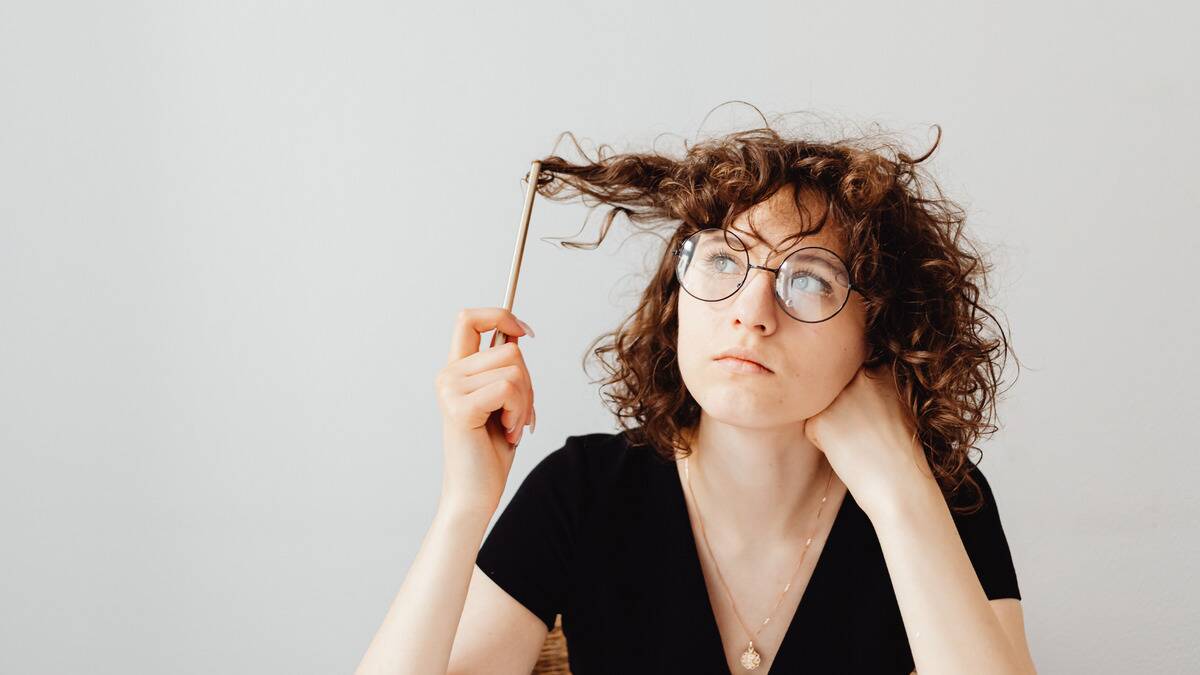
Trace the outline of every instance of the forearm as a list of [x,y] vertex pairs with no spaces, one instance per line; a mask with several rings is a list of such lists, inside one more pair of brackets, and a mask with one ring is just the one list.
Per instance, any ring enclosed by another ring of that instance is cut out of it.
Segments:
[[927,476],[909,482],[910,489],[869,514],[879,539],[901,613],[917,671],[922,675],[971,673],[1024,675],[1024,670],[980,583],[957,530],[948,506],[935,481]]
[[478,550],[490,519],[483,514],[443,507],[439,509],[398,592],[356,671],[356,675],[396,675],[445,673],[458,625],[461,619]]

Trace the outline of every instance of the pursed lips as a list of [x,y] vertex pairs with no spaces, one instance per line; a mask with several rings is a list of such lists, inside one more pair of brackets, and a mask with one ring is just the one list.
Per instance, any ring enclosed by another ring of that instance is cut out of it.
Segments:
[[716,361],[732,361],[737,362],[760,369],[766,372],[774,372],[762,364],[753,360],[730,355],[717,357]]

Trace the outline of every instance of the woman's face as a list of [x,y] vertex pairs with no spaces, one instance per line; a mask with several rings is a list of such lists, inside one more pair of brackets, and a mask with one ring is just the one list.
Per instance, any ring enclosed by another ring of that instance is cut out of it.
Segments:
[[[828,406],[854,376],[868,354],[865,333],[865,314],[861,295],[851,292],[844,307],[832,318],[815,324],[795,320],[780,307],[774,294],[774,274],[753,267],[745,283],[733,296],[717,302],[704,302],[680,290],[678,305],[678,364],[686,387],[706,414],[730,425],[754,428],[785,426],[807,420]],[[832,220],[819,233],[794,241],[787,250],[770,253],[772,246],[799,229],[800,215],[792,201],[792,188],[788,186],[741,215],[730,225],[750,248],[751,263],[777,267],[789,253],[805,246],[823,246],[847,260]],[[742,348],[756,355],[753,359],[771,369],[769,373],[737,370],[738,361],[715,360],[716,355],[729,348]],[[819,218],[823,207],[821,201],[804,200],[814,218]],[[756,230],[768,240],[763,243],[749,234],[751,212]]]

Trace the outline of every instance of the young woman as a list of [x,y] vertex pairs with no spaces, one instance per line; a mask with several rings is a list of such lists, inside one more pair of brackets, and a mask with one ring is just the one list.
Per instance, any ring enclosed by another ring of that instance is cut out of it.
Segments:
[[[559,614],[574,675],[644,673],[1035,673],[1025,637],[1017,578],[991,487],[968,452],[991,425],[1007,339],[988,335],[979,296],[987,265],[964,244],[962,210],[931,193],[916,159],[860,139],[825,143],[781,136],[768,126],[691,146],[681,159],[653,153],[606,154],[579,164],[554,156],[543,159],[539,193],[561,199],[582,195],[612,206],[600,238],[619,212],[635,223],[665,223],[671,235],[638,309],[594,351],[609,372],[604,385],[623,431],[570,436],[527,475],[485,541],[483,535],[496,510],[524,427],[536,428],[533,387],[516,341],[480,353],[480,334],[495,329],[519,338],[534,336],[530,328],[503,308],[465,309],[459,316],[447,365],[436,379],[444,426],[445,470],[440,508],[403,585],[360,665],[358,673],[530,673]],[[484,423],[496,409],[509,432],[502,436]]]

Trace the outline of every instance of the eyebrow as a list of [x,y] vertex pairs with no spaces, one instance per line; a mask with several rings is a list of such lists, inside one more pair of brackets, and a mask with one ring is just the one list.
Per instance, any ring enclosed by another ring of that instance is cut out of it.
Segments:
[[758,243],[766,243],[765,241],[753,234],[739,229],[733,228],[732,226],[727,229],[737,234],[744,236],[753,240]]
[[728,228],[729,230],[756,240],[761,242],[761,239],[750,233],[730,226]]
[[753,234],[730,226],[727,229],[745,237],[751,239],[759,244],[767,244],[767,242]]
[[[729,226],[725,228],[750,239],[765,246],[766,242],[751,233]],[[769,261],[771,257],[777,257],[785,253],[790,254],[789,249],[795,247],[799,240],[795,240],[787,249],[780,250],[772,247],[773,256],[769,256],[764,260],[764,264]],[[822,248],[826,247],[811,243],[799,248],[805,248],[809,246],[816,246]],[[834,251],[834,254],[840,258],[841,254]]]

